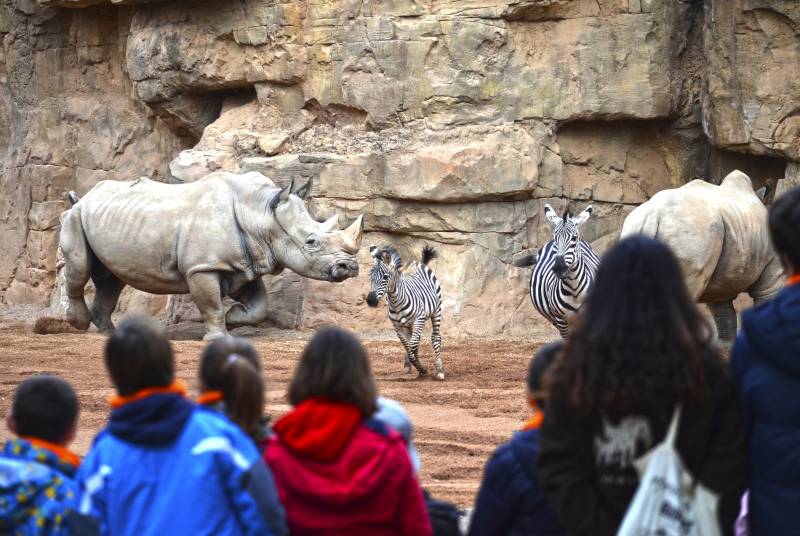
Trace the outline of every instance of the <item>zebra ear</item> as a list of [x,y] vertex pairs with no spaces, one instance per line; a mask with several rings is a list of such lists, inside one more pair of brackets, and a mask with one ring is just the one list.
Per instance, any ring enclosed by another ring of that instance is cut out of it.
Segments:
[[579,226],[586,222],[590,217],[592,210],[592,206],[590,205],[580,213],[576,217],[572,218],[572,222],[577,226]]
[[379,252],[380,256],[380,258],[383,262],[389,266],[393,266],[392,264],[392,260],[390,255],[387,251],[383,250]]
[[380,256],[380,251],[377,246],[373,245],[370,245],[369,250],[370,254],[374,259],[378,260]]
[[550,223],[554,225],[561,223],[562,219],[558,217],[557,213],[553,209],[549,204],[544,204],[544,212],[545,216]]

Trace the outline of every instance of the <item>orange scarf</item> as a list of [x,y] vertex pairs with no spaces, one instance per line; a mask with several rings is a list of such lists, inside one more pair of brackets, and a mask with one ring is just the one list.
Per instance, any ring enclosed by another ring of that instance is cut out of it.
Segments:
[[789,286],[797,284],[800,284],[800,273],[798,273],[791,276],[787,279],[786,285]]
[[127,404],[138,401],[156,394],[179,394],[186,397],[187,391],[185,383],[181,380],[175,380],[171,385],[162,387],[152,387],[141,390],[131,395],[125,396],[114,395],[109,397],[108,401],[113,409],[117,409]]
[[46,450],[54,454],[63,462],[77,468],[80,463],[80,459],[77,455],[70,451],[65,447],[37,438],[26,436],[20,436],[20,439],[27,441],[36,447]]
[[222,391],[207,391],[202,393],[197,397],[196,402],[201,405],[206,405],[213,404],[224,399],[224,395]]

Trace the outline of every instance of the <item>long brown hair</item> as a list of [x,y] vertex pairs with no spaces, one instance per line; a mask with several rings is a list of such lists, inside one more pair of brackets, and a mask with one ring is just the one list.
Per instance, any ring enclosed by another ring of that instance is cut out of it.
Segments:
[[257,436],[263,413],[265,394],[265,388],[261,373],[260,359],[256,350],[251,344],[243,339],[232,337],[226,337],[212,342],[206,347],[201,358],[200,371],[201,384],[204,391],[222,391],[225,407],[225,411],[229,418],[251,436]]
[[668,246],[654,239],[637,236],[622,240],[603,257],[591,290],[563,352],[546,378],[550,396],[561,399],[587,413],[637,412],[658,405],[698,399],[707,393],[707,373],[711,368],[722,369],[721,357],[712,345],[712,331],[690,296],[677,261]]
[[294,407],[310,397],[323,397],[333,401],[350,403],[358,407],[366,417],[376,412],[377,389],[372,374],[366,351],[357,338],[348,331],[335,327],[324,327],[306,345],[289,386],[288,393],[288,400]]

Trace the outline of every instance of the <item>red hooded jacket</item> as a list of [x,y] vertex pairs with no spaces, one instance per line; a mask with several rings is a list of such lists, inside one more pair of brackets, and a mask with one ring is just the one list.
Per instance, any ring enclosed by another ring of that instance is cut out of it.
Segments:
[[375,419],[365,419],[355,406],[318,399],[309,399],[300,404],[291,412],[276,422],[274,433],[263,455],[272,470],[292,535],[379,535],[431,535],[432,531],[422,492],[412,468],[403,437]]

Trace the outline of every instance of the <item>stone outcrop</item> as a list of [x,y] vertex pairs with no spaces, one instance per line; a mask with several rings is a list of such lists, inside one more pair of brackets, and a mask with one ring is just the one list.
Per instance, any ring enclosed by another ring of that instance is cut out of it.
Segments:
[[[312,209],[319,218],[366,212],[367,243],[393,242],[410,259],[428,242],[441,252],[433,267],[442,282],[445,298],[444,329],[447,333],[524,336],[554,333],[533,311],[527,293],[529,272],[511,267],[511,258],[542,246],[550,237],[541,212],[544,202],[577,210],[592,202],[596,210],[583,232],[599,251],[617,238],[624,216],[658,191],[680,185],[697,175],[715,182],[736,166],[759,183],[785,188],[784,167],[797,176],[799,91],[791,74],[800,64],[797,34],[800,12],[793,2],[760,0],[655,2],[648,0],[336,0],[324,2],[268,0],[126,2],[91,0],[4,1],[0,21],[4,42],[0,87],[0,143],[6,154],[0,202],[0,231],[11,238],[0,245],[0,295],[5,303],[45,302],[55,280],[56,233],[65,190],[84,192],[99,180],[147,177],[189,183],[214,170],[260,171],[280,183],[314,179]],[[363,276],[336,286],[288,274],[268,279],[273,323],[289,329],[334,322],[360,329],[389,329],[384,310],[367,309],[369,256],[361,254]],[[165,310],[170,322],[197,318],[186,299],[173,298]],[[131,294],[125,310],[159,310],[164,302]]]

